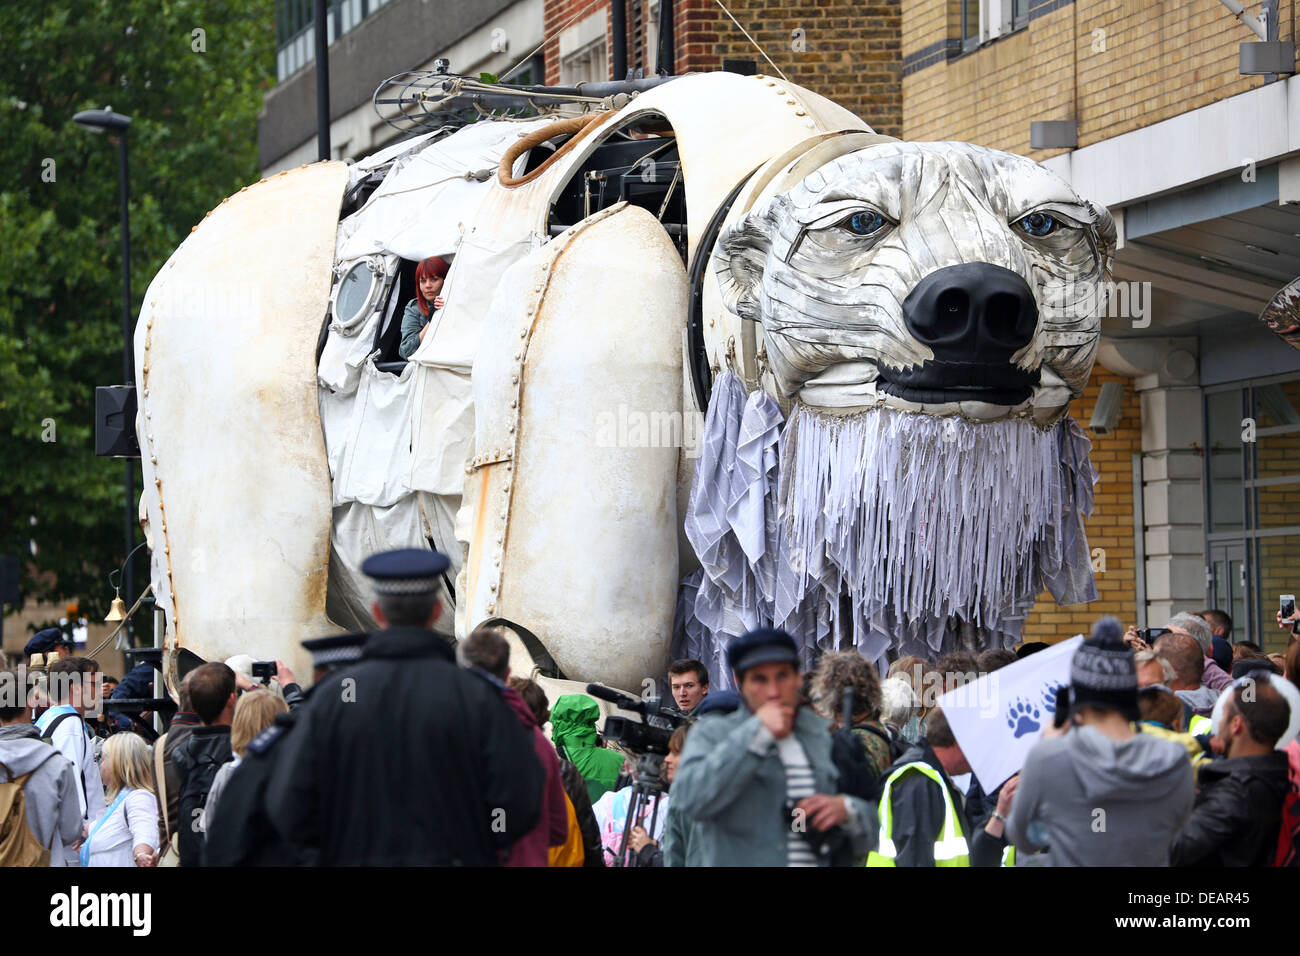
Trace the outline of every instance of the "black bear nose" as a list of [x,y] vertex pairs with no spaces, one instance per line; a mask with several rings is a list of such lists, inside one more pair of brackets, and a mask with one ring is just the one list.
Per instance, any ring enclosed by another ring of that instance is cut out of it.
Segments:
[[1030,342],[1037,326],[1037,305],[1031,288],[1019,274],[991,263],[977,262],[944,267],[925,277],[903,301],[903,313],[906,325],[911,334],[934,351],[935,359],[967,363],[1008,361],[1012,354]]

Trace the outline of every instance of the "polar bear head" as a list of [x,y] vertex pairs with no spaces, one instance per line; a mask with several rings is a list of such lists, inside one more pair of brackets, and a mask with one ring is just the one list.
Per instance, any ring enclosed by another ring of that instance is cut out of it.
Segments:
[[742,319],[760,323],[771,388],[780,400],[835,411],[881,406],[984,421],[1021,416],[1045,425],[1057,420],[1086,386],[1098,344],[1102,298],[1098,294],[1115,241],[1115,226],[1105,209],[1080,198],[1063,180],[1030,159],[969,144],[892,142],[856,150],[825,164],[789,190],[762,202],[720,234],[713,258],[726,306]]

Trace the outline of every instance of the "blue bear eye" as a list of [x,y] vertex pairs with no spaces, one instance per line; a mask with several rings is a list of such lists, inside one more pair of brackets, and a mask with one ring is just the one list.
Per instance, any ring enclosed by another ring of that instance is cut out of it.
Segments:
[[1028,235],[1039,238],[1047,236],[1058,229],[1061,223],[1051,215],[1039,212],[1033,212],[1024,217],[1016,223]]
[[884,227],[887,221],[880,213],[873,211],[856,212],[843,221],[841,225],[854,235],[861,236],[867,236],[872,235]]

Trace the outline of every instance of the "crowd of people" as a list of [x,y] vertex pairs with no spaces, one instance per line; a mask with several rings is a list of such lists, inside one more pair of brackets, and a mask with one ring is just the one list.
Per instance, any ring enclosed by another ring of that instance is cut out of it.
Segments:
[[[1133,629],[1104,617],[1073,653],[1053,721],[1006,780],[980,781],[940,703],[941,695],[1044,651],[1046,644],[893,661],[885,673],[854,651],[827,652],[806,669],[790,634],[764,627],[732,640],[726,658],[735,691],[714,689],[701,661],[678,660],[662,676],[663,697],[643,701],[640,733],[601,733],[602,706],[584,692],[549,696],[538,682],[510,671],[511,644],[500,630],[481,627],[459,643],[433,629],[446,557],[427,550],[374,555],[363,567],[375,586],[377,631],[305,640],[315,671],[307,692],[282,660],[259,684],[247,658],[197,665],[179,682],[177,711],[160,737],[141,718],[102,712],[106,680],[91,659],[74,656],[59,632],[37,634],[43,679],[19,699],[0,698],[0,801],[21,808],[27,824],[0,835],[0,860],[7,865],[100,866],[426,865],[587,866],[1292,866],[1300,864],[1300,637],[1279,656],[1231,639],[1232,621],[1220,610],[1176,615],[1163,628]],[[147,673],[131,672],[113,693],[138,698]],[[20,686],[15,668],[3,673],[3,686]]]

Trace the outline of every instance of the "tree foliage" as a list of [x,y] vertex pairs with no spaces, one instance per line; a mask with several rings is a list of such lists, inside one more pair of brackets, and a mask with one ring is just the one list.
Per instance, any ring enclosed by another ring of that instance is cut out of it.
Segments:
[[[56,0],[39,4],[0,4],[0,229],[4,252],[0,257],[0,554],[18,555],[22,562],[25,599],[79,599],[84,611],[102,613],[108,602],[107,575],[124,561],[124,467],[121,461],[94,457],[94,386],[122,383],[120,222],[117,139],[89,133],[71,121],[76,111],[109,107],[133,118],[129,132],[132,323],[151,278],[194,225],[225,197],[258,177],[256,119],[274,69],[274,18],[271,0]],[[143,550],[134,564],[138,591],[148,578]]]

